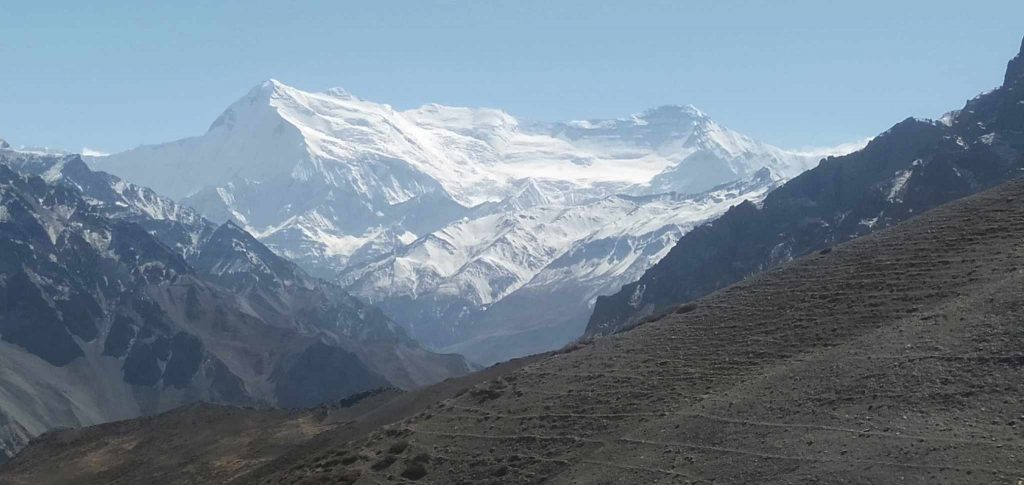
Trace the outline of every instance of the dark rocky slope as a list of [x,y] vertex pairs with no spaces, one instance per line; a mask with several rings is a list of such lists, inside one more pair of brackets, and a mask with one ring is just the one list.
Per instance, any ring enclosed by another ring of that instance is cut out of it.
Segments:
[[1024,167],[1024,45],[1021,53],[1009,63],[1003,86],[969,101],[962,110],[951,113],[939,121],[907,119],[880,135],[862,150],[846,156],[828,159],[769,194],[760,208],[746,202],[733,208],[722,217],[685,235],[665,258],[646,272],[640,280],[623,287],[617,294],[599,298],[584,335],[589,336],[612,334],[670,305],[691,300],[792,259],[903,221],[941,204],[983,190],[1022,174]]
[[31,437],[58,426],[79,426],[155,413],[192,401],[299,407],[314,405],[385,385],[416,387],[468,371],[461,357],[431,354],[412,341],[380,311],[357,300],[335,286],[309,276],[230,223],[219,227],[149,191],[88,169],[77,156],[53,158],[0,149],[0,360],[0,453],[12,454]]

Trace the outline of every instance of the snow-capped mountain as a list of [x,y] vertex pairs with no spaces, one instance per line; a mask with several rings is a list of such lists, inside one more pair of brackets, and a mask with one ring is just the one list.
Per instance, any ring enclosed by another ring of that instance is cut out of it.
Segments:
[[215,220],[231,218],[269,244],[314,271],[339,270],[356,260],[387,252],[470,214],[469,208],[501,202],[520,192],[529,182],[573,203],[620,193],[636,194],[675,191],[697,193],[768,167],[788,178],[816,163],[822,154],[784,151],[752,140],[722,127],[694,107],[665,106],[621,120],[601,120],[521,127],[516,119],[500,110],[461,108],[432,105],[406,111],[359,99],[338,88],[311,94],[270,79],[233,104],[200,136],[89,160],[93,166],[187,203]]
[[[476,316],[520,290],[571,249],[616,229],[640,248],[653,233],[665,240],[745,199],[763,196],[763,187],[747,192],[725,191],[736,199],[705,193],[718,186],[744,179],[761,180],[760,169],[769,169],[774,180],[789,178],[816,164],[823,154],[788,151],[757,142],[722,126],[693,106],[664,106],[622,119],[524,125],[504,111],[431,105],[405,111],[360,99],[338,88],[311,94],[273,80],[260,84],[226,110],[204,135],[90,160],[93,166],[182,200],[213,220],[232,220],[276,251],[321,277],[340,276],[358,295],[385,303],[399,322],[437,347],[466,343]],[[593,285],[580,273],[581,295],[592,295]],[[654,264],[660,251],[653,251],[639,266]],[[548,344],[561,345],[567,338],[558,337]]]
[[0,148],[0,363],[0,457],[16,451],[26,440],[56,426],[80,426],[153,413],[196,400],[291,407],[312,406],[380,386],[416,387],[469,371],[462,357],[429,353],[382,313],[345,292],[339,286],[311,277],[294,264],[279,257],[231,221],[217,226],[194,212],[148,190],[103,173],[92,172],[78,156],[39,155]]
[[646,184],[647,188],[633,187],[627,191],[698,193],[721,184],[739,179],[766,167],[788,179],[814,166],[822,157],[833,153],[829,151],[804,153],[784,150],[752,139],[722,126],[696,107],[689,106],[661,106],[625,119],[580,121],[547,125],[546,130],[556,137],[569,140],[576,146],[586,147],[599,153],[634,153],[639,149],[665,161],[664,168],[640,184]]

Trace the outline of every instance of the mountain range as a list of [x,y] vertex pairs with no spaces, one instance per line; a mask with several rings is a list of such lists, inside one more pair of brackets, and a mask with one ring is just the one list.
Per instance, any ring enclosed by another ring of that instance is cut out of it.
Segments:
[[0,455],[11,455],[32,437],[55,427],[74,427],[156,413],[188,402],[205,401],[259,406],[306,407],[337,400],[366,390],[390,386],[413,388],[470,371],[462,357],[427,352],[378,309],[367,305],[334,284],[313,277],[277,255],[231,221],[218,225],[150,190],[89,169],[79,156],[42,155],[0,148],[0,361]]
[[[1024,357],[1024,51],[1023,43],[1000,85],[937,120],[907,118],[852,153],[821,159],[764,145],[729,131],[692,107],[663,107],[624,119],[523,126],[501,111],[430,106],[402,112],[335,90],[309,94],[269,80],[235,103],[200,137],[87,161],[157,186],[157,192],[88,167],[82,157],[0,149],[0,446],[7,455],[44,430],[146,416],[104,426],[46,433],[0,469],[1,483],[120,483],[157,480],[173,483],[622,483],[645,482],[812,483],[824,482],[1012,483],[1024,476],[1020,456]],[[458,349],[482,363],[558,345],[580,327],[593,300],[597,303],[581,339],[552,351],[506,361],[472,373],[464,357],[427,350]],[[597,295],[639,274],[612,296]],[[181,404],[211,400],[234,407]],[[239,407],[306,408],[292,412]]]
[[599,298],[586,330],[586,336],[604,335],[623,330],[648,315],[675,304],[697,298],[759,272],[805,255],[906,220],[941,204],[982,190],[1024,174],[1024,45],[1021,53],[1009,62],[1002,86],[969,100],[964,107],[935,120],[908,118],[872,140],[863,150],[826,160],[768,194],[760,206],[750,203],[739,204],[718,219],[683,236],[666,257],[648,270],[639,280],[624,286],[617,294]]
[[196,405],[151,418],[46,434],[0,470],[0,480],[15,484],[64,483],[99,484],[135,482],[265,484],[320,483],[361,484],[390,483],[746,483],[1015,483],[1024,473],[1020,413],[1024,299],[1024,181],[1018,179],[833,248],[825,254],[813,253],[688,304],[626,332],[497,366],[397,397],[373,396],[360,403],[290,414]]
[[360,99],[339,88],[311,94],[270,79],[256,87],[225,110],[203,135],[165,144],[141,147],[112,156],[88,158],[91,165],[176,199],[212,220],[233,220],[273,250],[315,275],[336,281],[357,296],[378,305],[430,349],[460,352],[484,364],[559,347],[582,333],[596,297],[634,280],[663,256],[682,234],[744,200],[759,201],[772,187],[816,164],[822,155],[855,148],[818,152],[787,151],[758,142],[724,127],[693,106],[664,106],[621,119],[525,125],[502,111],[429,105],[406,111]]

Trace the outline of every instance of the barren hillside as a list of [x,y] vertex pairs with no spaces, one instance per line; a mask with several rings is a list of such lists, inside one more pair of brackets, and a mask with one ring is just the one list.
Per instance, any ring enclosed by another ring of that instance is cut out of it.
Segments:
[[808,257],[719,292],[621,336],[600,339],[582,349],[552,357],[473,388],[410,419],[385,428],[358,442],[311,454],[263,479],[263,483],[358,481],[364,483],[401,481],[401,477],[434,483],[667,483],[713,481],[724,483],[809,482],[1015,483],[1024,476],[1024,407],[1024,351],[1024,182],[1015,181],[977,196],[942,207],[899,226]]
[[[1024,181],[1018,180],[940,208],[897,226],[812,255],[723,290],[623,334],[555,354],[422,391],[416,403],[390,404],[396,421],[363,434],[359,418],[293,448],[276,460],[238,469],[233,483],[388,483],[410,481],[429,483],[867,483],[1015,483],[1024,477],[1024,350]],[[52,437],[34,443],[0,472],[0,483],[43,483],[63,466],[83,483],[112,481],[80,469],[88,460],[61,460],[98,443],[133,439],[133,426],[108,426],[62,449]],[[133,448],[122,460],[134,459],[134,477],[156,469],[158,448]],[[177,483],[225,482],[225,475],[208,475],[196,469]],[[180,414],[150,418],[180,432]],[[199,453],[180,462],[208,463],[208,456]],[[108,456],[107,467],[124,465]],[[238,440],[241,430],[222,439]]]

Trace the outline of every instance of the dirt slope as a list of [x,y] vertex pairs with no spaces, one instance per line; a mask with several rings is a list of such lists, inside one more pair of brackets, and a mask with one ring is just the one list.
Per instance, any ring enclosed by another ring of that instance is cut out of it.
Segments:
[[251,483],[251,477],[272,473],[304,456],[360,438],[380,427],[419,413],[432,403],[449,399],[461,390],[512,371],[544,357],[540,355],[510,361],[411,392],[388,389],[357,396],[332,405],[303,411],[262,410],[200,403],[179,408],[162,414],[84,428],[51,431],[35,439],[10,462],[0,465],[0,485],[31,485],[54,484],[98,485],[150,483],[155,484],[178,484]]
[[622,335],[598,340],[582,349],[542,360],[441,402],[414,417],[386,427],[358,441],[308,453],[264,476],[246,477],[268,483],[379,483],[412,480],[433,483],[821,483],[1017,483],[1024,475],[1024,181],[1016,181],[938,209],[896,227],[808,257],[706,297],[695,305]]
[[[201,403],[182,407],[161,415],[105,424],[87,428],[51,432],[32,442],[37,450],[46,449],[43,455],[33,459],[30,452],[24,459],[14,459],[0,476],[0,483],[9,484],[72,483],[96,483],[119,484],[189,482],[184,477],[201,476],[214,483],[229,480],[323,430],[326,426],[315,412],[262,411]],[[196,460],[196,457],[212,457],[208,460]]]

